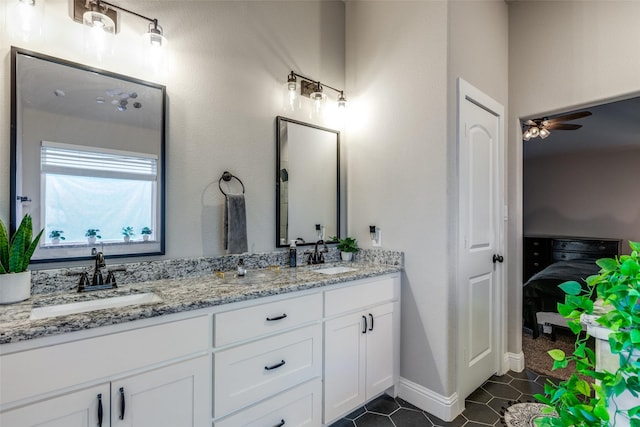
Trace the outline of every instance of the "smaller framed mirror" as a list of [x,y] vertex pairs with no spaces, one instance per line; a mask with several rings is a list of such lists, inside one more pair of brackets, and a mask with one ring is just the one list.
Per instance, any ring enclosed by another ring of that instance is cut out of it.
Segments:
[[340,131],[321,127],[279,116],[276,120],[276,139],[277,147],[276,170],[276,247],[288,246],[291,240],[296,240],[298,245],[313,244],[320,239],[326,241],[335,236],[340,238]]

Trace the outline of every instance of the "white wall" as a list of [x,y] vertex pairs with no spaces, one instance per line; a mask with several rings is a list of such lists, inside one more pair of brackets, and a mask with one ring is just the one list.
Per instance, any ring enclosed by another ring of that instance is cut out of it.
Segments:
[[[522,233],[522,149],[518,118],[570,110],[577,106],[586,106],[640,90],[640,26],[637,21],[640,16],[640,1],[530,1],[524,0],[509,3],[509,176],[509,191],[510,231],[509,253],[513,262],[522,257],[522,243],[519,237]],[[521,347],[521,335],[522,277],[521,264],[513,265],[509,272],[509,282],[514,292],[509,294],[510,351],[518,351]]]
[[[121,1],[117,4],[145,15],[158,18],[169,40],[170,58],[167,72],[158,72],[144,63],[145,53],[137,44],[147,25],[143,20],[126,14],[121,17],[122,30],[113,41],[114,55],[100,60],[83,48],[84,27],[68,18],[68,0],[46,0],[44,13],[45,23],[44,36],[26,41],[17,38],[0,24],[0,56],[2,60],[0,96],[0,218],[7,224],[9,216],[9,192],[10,46],[14,45],[46,54],[167,85],[168,98],[167,179],[167,258],[223,255],[221,223],[223,197],[216,185],[223,171],[228,170],[242,179],[246,188],[249,250],[255,252],[274,250],[275,245],[275,116],[283,114],[284,84],[291,69],[339,88],[344,87],[344,3],[340,1]],[[0,18],[5,24],[11,20],[7,7],[11,2],[5,0],[0,5]],[[310,109],[306,102],[302,111],[286,116],[307,122]],[[313,123],[334,128],[336,123],[326,120]]]
[[523,210],[523,230],[525,234],[578,236],[623,239],[622,249],[624,253],[629,253],[628,240],[640,241],[640,204],[638,200],[638,184],[640,177],[640,149],[608,151],[592,151],[570,155],[548,156],[530,159],[524,161],[523,186],[524,199]]
[[455,191],[455,125],[455,78],[461,76],[506,105],[506,52],[507,17],[506,4],[501,1],[421,1],[400,1],[386,2],[348,1],[347,7],[347,88],[354,98],[352,114],[348,130],[349,230],[366,248],[371,246],[368,236],[368,225],[377,225],[382,231],[383,248],[405,251],[405,269],[403,279],[401,376],[448,399],[455,391],[455,284],[451,282],[450,232],[452,221],[458,214],[449,207],[451,191]]

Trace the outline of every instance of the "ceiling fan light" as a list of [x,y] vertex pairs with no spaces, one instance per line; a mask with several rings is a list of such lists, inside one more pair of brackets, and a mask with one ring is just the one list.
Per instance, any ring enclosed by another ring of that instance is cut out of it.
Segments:
[[531,135],[530,128],[527,128],[523,134],[523,140],[528,141],[531,139]]
[[532,138],[538,137],[539,135],[539,131],[538,127],[534,126],[531,126],[529,130]]
[[539,131],[539,136],[543,139],[547,138],[551,133],[548,129],[544,128],[541,128]]

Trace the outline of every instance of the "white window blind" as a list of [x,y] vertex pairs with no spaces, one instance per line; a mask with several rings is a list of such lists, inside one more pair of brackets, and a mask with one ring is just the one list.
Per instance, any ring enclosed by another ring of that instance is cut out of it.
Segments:
[[151,154],[122,151],[45,141],[42,141],[41,154],[41,172],[57,174],[138,180],[153,181],[157,180],[157,167],[158,157]]

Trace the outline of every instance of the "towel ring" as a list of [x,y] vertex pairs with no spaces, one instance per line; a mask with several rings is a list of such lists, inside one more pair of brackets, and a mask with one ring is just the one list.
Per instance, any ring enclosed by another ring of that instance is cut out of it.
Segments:
[[245,189],[244,185],[240,179],[229,172],[225,170],[219,180],[219,188],[222,193],[226,196],[228,194],[223,191],[223,190],[221,186],[221,182],[224,180],[225,182],[229,182],[233,178],[234,178],[241,184],[242,188],[242,193],[244,194],[245,193]]

